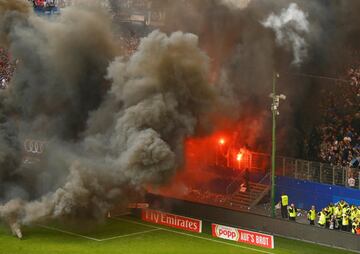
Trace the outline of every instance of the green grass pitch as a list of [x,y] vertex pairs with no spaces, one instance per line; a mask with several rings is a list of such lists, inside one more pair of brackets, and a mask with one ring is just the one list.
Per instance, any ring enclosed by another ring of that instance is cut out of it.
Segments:
[[162,254],[183,254],[188,253],[195,254],[199,253],[212,254],[234,253],[249,254],[274,253],[298,254],[302,253],[321,254],[344,254],[350,252],[320,246],[312,244],[275,237],[275,249],[264,249],[212,237],[211,235],[205,234],[196,234],[174,229],[146,223],[131,217],[125,216],[117,218],[110,218],[100,224],[93,224],[81,222],[74,223],[68,222],[66,223],[54,222],[43,225],[23,228],[24,239],[20,240],[12,236],[9,231],[4,225],[0,225],[0,254],[94,254]]

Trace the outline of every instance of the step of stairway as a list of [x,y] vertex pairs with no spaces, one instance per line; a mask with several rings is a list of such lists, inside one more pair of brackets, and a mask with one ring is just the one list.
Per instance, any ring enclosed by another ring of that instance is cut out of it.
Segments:
[[266,184],[265,184],[250,182],[249,183],[249,187],[248,191],[244,192],[236,191],[238,192],[234,193],[228,202],[229,206],[230,206],[236,209],[237,208],[241,209],[242,208],[248,208],[256,199],[262,193],[270,186]]

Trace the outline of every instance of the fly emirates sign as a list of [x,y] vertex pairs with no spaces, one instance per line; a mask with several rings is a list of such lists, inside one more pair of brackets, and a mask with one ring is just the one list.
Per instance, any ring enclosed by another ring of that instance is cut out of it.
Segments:
[[235,241],[249,244],[261,247],[274,249],[274,237],[271,235],[264,234],[246,230],[230,227],[225,226],[216,224],[212,224],[212,236],[220,238]]
[[148,209],[143,209],[142,212],[142,220],[145,221],[153,223],[167,226],[171,227],[185,230],[193,232],[200,233],[202,232],[202,221],[200,220],[190,218],[176,215],[159,211]]

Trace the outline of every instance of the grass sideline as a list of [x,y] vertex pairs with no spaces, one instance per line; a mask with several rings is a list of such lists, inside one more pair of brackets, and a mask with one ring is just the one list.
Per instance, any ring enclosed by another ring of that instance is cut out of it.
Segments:
[[298,254],[302,253],[321,254],[340,254],[351,253],[348,251],[335,249],[298,241],[275,237],[275,249],[265,249],[216,238],[206,234],[197,234],[143,222],[134,218],[128,217],[106,219],[102,224],[95,224],[82,221],[62,223],[60,222],[54,222],[44,225],[39,225],[32,227],[24,227],[23,231],[24,235],[24,240],[19,240],[11,235],[9,231],[4,225],[0,225],[0,254],[86,254],[106,254],[110,253],[115,254],[121,253],[132,254],[172,254],[193,253],[191,254],[203,253],[210,254],[214,253],[269,254]]

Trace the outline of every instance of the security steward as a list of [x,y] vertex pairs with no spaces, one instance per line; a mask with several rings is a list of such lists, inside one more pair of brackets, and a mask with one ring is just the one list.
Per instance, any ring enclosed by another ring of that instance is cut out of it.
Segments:
[[346,232],[350,231],[349,220],[349,214],[346,210],[346,212],[343,212],[342,221],[342,231],[348,231]]
[[307,217],[310,223],[310,225],[315,225],[316,214],[316,210],[314,205],[310,208],[312,209],[308,211]]
[[333,203],[331,203],[328,205],[328,209],[330,213],[330,216],[334,215],[335,209],[335,207]]
[[291,204],[290,208],[289,206],[288,208],[289,220],[294,221],[296,221],[297,214],[297,210],[294,204]]
[[335,207],[334,214],[338,222],[339,228],[342,226],[342,216],[343,210],[340,204],[339,204]]
[[281,206],[281,215],[283,219],[289,218],[288,217],[288,212],[287,210],[289,198],[288,197],[286,194],[282,193],[281,198],[281,202],[280,200]]
[[325,223],[326,228],[329,228],[330,224],[331,215],[331,211],[330,211],[329,207],[330,206],[326,207],[325,206],[324,211],[326,219],[326,225]]
[[357,214],[357,207],[355,205],[351,205],[350,208],[350,222],[351,226],[352,224],[356,218]]
[[325,227],[326,223],[326,220],[325,209],[321,209],[323,210],[319,213],[319,219],[318,223],[320,225],[318,226]]
[[360,225],[358,218],[354,218],[353,222],[352,223],[352,233],[355,234],[356,234],[357,227],[358,229]]

